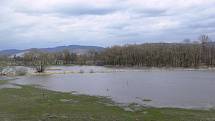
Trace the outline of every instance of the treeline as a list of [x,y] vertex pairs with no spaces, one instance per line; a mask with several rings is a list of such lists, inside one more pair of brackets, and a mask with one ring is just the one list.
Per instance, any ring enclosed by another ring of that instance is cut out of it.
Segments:
[[73,53],[66,49],[62,51],[56,52],[52,52],[52,53],[41,51],[37,49],[35,49],[28,52],[21,56],[16,56],[16,55],[13,57],[1,59],[1,60],[4,60],[4,62],[7,60],[7,65],[12,66],[26,66],[33,67],[36,71],[40,73],[45,71],[45,69],[47,66],[56,65],[68,65],[72,64],[83,65],[88,63],[89,64],[93,65],[94,63],[90,61],[95,59],[96,52],[94,50],[90,51],[86,54],[82,55],[79,55],[75,53]]
[[102,52],[103,60],[105,65],[130,66],[137,66],[158,67],[195,67],[206,66],[211,67],[215,66],[215,43],[210,40],[208,36],[204,35],[203,35],[199,38],[200,42],[191,42],[186,40],[186,42],[184,43],[152,43],[137,45],[113,46],[115,47],[107,48],[103,54]]
[[94,50],[90,50],[88,53],[84,54],[78,54],[71,52],[70,51],[66,49],[62,51],[56,52],[51,52],[53,53],[47,52],[42,51],[35,49],[28,52],[21,56],[17,56],[15,55],[14,57],[10,57],[10,59],[6,59],[13,65],[22,65],[26,66],[39,65],[66,65],[73,64],[82,65],[89,64],[94,65],[96,60],[94,60],[99,58],[96,56],[100,55]]
[[36,50],[26,53],[20,57],[16,56],[8,58],[2,58],[4,63],[9,62],[13,65],[35,66],[39,71],[43,71],[43,68],[48,65],[66,65],[70,64],[85,65],[101,65],[124,66],[130,66],[153,67],[200,67],[204,66],[213,67],[215,66],[215,42],[211,41],[207,35],[203,35],[199,37],[199,42],[192,42],[187,39],[181,43],[150,43],[119,46],[115,46],[107,48],[103,52],[98,52],[94,50],[90,50],[88,53],[80,55],[75,53],[70,52],[69,50],[65,50],[60,52],[51,53],[43,52]]

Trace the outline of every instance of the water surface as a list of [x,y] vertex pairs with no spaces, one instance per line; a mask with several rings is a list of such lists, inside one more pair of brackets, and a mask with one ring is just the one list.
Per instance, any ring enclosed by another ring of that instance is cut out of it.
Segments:
[[[13,82],[25,85],[34,84],[43,86],[43,87],[51,90],[65,92],[69,92],[76,91],[77,93],[84,94],[109,97],[118,103],[132,103],[134,102],[143,105],[148,105],[158,107],[169,107],[192,108],[210,108],[215,107],[215,71],[211,70],[192,70],[174,69],[172,70],[160,69],[118,69],[101,67],[89,66],[76,66],[72,67],[52,67],[51,71],[60,71],[58,72],[68,71],[77,72],[77,73],[65,74],[38,75],[20,77]],[[78,73],[81,70],[84,70],[84,73]],[[91,72],[93,69],[93,73]]]

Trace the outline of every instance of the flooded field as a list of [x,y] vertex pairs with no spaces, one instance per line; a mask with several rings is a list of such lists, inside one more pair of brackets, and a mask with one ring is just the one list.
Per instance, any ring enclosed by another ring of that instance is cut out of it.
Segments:
[[53,74],[37,75],[31,75],[20,77],[15,80],[9,82],[24,85],[39,85],[47,89],[56,91],[67,92],[72,92],[74,93],[92,95],[109,97],[110,98],[117,103],[137,103],[143,105],[159,107],[169,107],[192,108],[211,108],[215,107],[215,70],[201,70],[179,69],[140,69],[118,68],[111,68],[91,66],[62,66],[58,67],[53,67],[49,68],[47,73],[51,73]]

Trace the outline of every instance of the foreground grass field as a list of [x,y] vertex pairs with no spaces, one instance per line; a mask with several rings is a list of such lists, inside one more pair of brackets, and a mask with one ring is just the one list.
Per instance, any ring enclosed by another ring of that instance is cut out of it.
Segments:
[[[205,111],[207,110],[189,110],[183,109],[161,108],[140,108],[134,112],[126,111],[121,107],[115,106],[111,104],[111,102],[104,98],[80,95],[75,95],[68,93],[64,93],[45,90],[31,86],[21,86],[22,88],[18,89],[12,88],[8,88],[0,89],[0,121],[215,121],[215,111],[213,110]],[[2,85],[6,81],[1,81],[0,81]],[[132,105],[128,107],[132,109]]]

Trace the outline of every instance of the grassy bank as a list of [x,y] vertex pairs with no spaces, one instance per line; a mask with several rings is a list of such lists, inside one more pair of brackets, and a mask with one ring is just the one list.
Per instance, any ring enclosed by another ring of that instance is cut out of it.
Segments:
[[4,80],[0,80],[0,85],[5,84],[9,81]]
[[[133,112],[126,111],[122,108],[113,105],[112,106],[110,102],[103,98],[89,96],[79,95],[72,95],[69,93],[64,93],[45,90],[40,89],[32,86],[23,86],[19,89],[12,89],[14,88],[6,89],[0,89],[0,121],[62,121],[144,121],[204,121],[215,121],[215,111],[211,110],[210,111],[196,110],[177,109],[165,108],[142,108],[137,111]],[[109,103],[109,105],[106,104]]]

